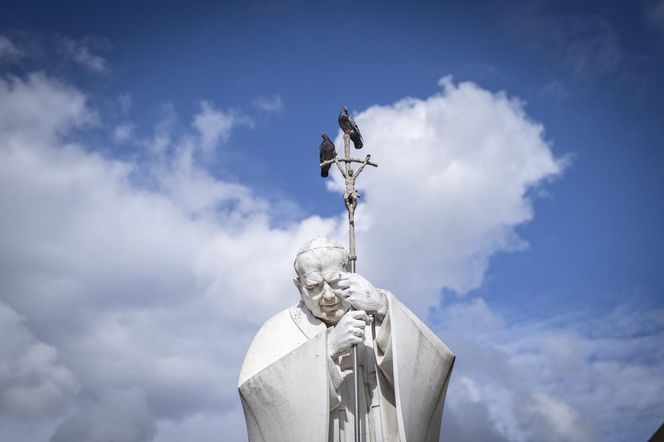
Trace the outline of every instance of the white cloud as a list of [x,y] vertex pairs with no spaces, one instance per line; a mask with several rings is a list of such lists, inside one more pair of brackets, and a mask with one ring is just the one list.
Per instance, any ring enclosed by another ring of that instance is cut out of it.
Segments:
[[285,107],[282,100],[281,96],[277,94],[271,97],[259,96],[253,100],[253,105],[260,110],[269,113],[276,113],[285,111]]
[[158,424],[158,432],[154,442],[180,442],[185,440],[200,441],[212,441],[219,438],[222,434],[225,441],[246,441],[247,437],[243,427],[244,417],[241,407],[236,407],[224,414],[214,413],[205,413],[197,414],[181,420],[161,420]]
[[120,124],[114,129],[113,133],[113,137],[116,142],[120,143],[124,143],[128,142],[132,138],[134,130],[134,124],[130,122],[125,122]]
[[[493,94],[472,83],[453,84],[447,77],[441,81],[442,92],[426,99],[407,98],[389,106],[373,106],[355,116],[365,139],[365,150],[352,152],[358,157],[370,152],[379,165],[378,169],[366,169],[356,183],[364,199],[357,216],[359,268],[389,287],[420,311],[436,302],[442,286],[463,293],[480,286],[490,257],[496,252],[523,248],[526,244],[513,230],[533,217],[530,190],[561,172],[563,162],[555,158],[548,143],[544,138],[542,126],[530,120],[523,111],[523,103],[502,93]],[[342,189],[342,182],[335,172],[335,189]],[[340,134],[335,143],[342,146]],[[393,254],[387,250],[400,250]]]
[[125,114],[129,113],[132,108],[133,102],[132,96],[130,94],[126,93],[121,95],[118,98],[118,104],[121,112]]
[[0,35],[0,62],[14,60],[23,56],[23,52],[17,48],[15,44],[8,38],[6,36]]
[[0,78],[0,142],[3,148],[24,149],[28,146],[35,148],[51,146],[58,142],[58,138],[73,128],[94,122],[96,118],[94,113],[87,109],[85,96],[78,91],[46,76],[42,73],[34,73],[23,79],[14,77]]
[[578,432],[577,414],[574,409],[564,402],[548,395],[543,393],[534,393],[532,397],[532,402],[530,406],[530,411],[548,424],[550,432],[557,435],[556,439],[564,439],[568,440],[576,438],[586,439],[588,437],[581,432]]
[[50,441],[55,442],[87,441],[96,442],[108,441],[119,442],[142,442],[152,440],[156,432],[156,424],[148,409],[144,393],[136,390],[111,390],[102,392],[99,399],[91,404],[89,408],[83,409],[68,419],[59,426]]
[[253,122],[246,117],[220,111],[216,109],[212,103],[204,101],[200,104],[200,112],[193,117],[193,126],[198,130],[200,137],[200,146],[205,153],[209,154],[221,143],[226,142],[229,138],[232,130],[239,125],[247,125],[252,126]]
[[160,158],[164,156],[168,147],[173,143],[172,134],[177,118],[177,114],[172,104],[166,103],[161,106],[161,113],[159,121],[154,127],[152,136],[147,139],[139,139],[138,144],[144,147],[150,153],[154,156]]
[[[280,229],[270,226],[267,203],[255,197],[247,186],[214,180],[188,152],[200,149],[207,126],[193,124],[190,132],[176,139],[163,127],[165,153],[154,157],[154,164],[130,164],[106,158],[63,140],[69,129],[95,121],[82,93],[37,73],[25,79],[11,78],[0,83],[0,175],[0,300],[24,318],[24,332],[40,338],[23,351],[29,367],[8,368],[10,374],[20,372],[30,376],[29,384],[43,395],[31,395],[36,404],[13,404],[2,409],[11,416],[36,416],[73,396],[73,386],[80,386],[72,416],[60,426],[53,440],[71,440],[72,436],[144,440],[152,435],[154,423],[191,418],[204,411],[212,414],[237,413],[236,381],[242,357],[258,324],[297,298],[290,282],[293,255],[300,243],[315,235],[335,231],[335,221],[313,217]],[[15,398],[22,379],[18,374],[2,385],[2,397]],[[132,173],[150,175],[157,188],[150,190],[132,185]],[[124,406],[137,413],[117,411],[109,422],[109,410]],[[114,426],[94,425],[102,417]],[[105,393],[131,391],[130,397]],[[236,434],[243,434],[242,423],[238,420]],[[27,426],[23,435],[34,434]]]
[[64,366],[59,363],[57,351],[53,346],[38,341],[32,335],[16,312],[5,304],[0,303],[0,359],[0,413],[25,417],[55,414],[69,403],[76,393],[77,386],[73,374]]
[[448,396],[443,433],[450,440],[497,440],[493,437],[467,439],[473,428],[458,426],[458,420],[467,414],[478,414],[478,405],[489,418],[482,422],[485,434],[496,433],[507,440],[578,441],[601,440],[605,441],[646,440],[659,425],[664,407],[664,382],[659,374],[664,370],[664,356],[658,347],[664,336],[661,325],[664,320],[664,310],[646,311],[623,306],[604,317],[592,318],[581,315],[510,325],[490,310],[482,299],[471,301],[452,304],[441,311],[439,332],[455,352],[458,358]]
[[94,72],[101,73],[107,70],[106,60],[102,57],[93,53],[92,52],[87,41],[83,40],[80,41],[69,38],[61,38],[59,42],[59,50],[66,58]]

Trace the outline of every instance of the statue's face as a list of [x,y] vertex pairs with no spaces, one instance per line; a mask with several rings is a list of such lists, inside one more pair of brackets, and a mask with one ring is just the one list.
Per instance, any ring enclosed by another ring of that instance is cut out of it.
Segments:
[[305,304],[314,315],[329,325],[335,325],[350,307],[341,294],[341,289],[337,286],[340,276],[340,272],[345,272],[345,252],[337,248],[321,248],[306,252],[299,257],[299,277],[295,280]]

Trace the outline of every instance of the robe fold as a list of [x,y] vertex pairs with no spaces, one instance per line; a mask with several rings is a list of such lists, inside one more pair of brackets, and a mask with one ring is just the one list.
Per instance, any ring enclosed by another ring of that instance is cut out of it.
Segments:
[[[352,398],[347,398],[353,370],[349,370],[350,354],[333,361],[327,354],[327,326],[317,318],[301,303],[274,316],[259,330],[248,351],[239,377],[238,387],[245,415],[249,441],[327,442],[353,440]],[[376,325],[376,336],[371,336],[370,327],[363,345],[361,380],[365,387],[361,394],[362,426],[366,441],[438,442],[445,396],[455,357],[445,345],[411,312],[389,292],[385,292],[388,300],[388,314]]]

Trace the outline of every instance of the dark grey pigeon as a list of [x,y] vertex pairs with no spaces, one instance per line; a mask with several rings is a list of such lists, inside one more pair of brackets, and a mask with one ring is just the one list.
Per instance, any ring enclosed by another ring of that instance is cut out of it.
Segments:
[[[336,157],[335,145],[334,144],[325,132],[322,136],[323,140],[320,145],[320,163],[325,161],[330,160]],[[329,170],[332,164],[330,164],[321,167],[321,177],[327,177],[329,173]]]
[[348,109],[344,106],[342,106],[339,116],[338,120],[340,128],[346,133],[348,133],[356,149],[361,149],[363,146],[363,140],[359,128],[355,122],[352,116],[348,113]]

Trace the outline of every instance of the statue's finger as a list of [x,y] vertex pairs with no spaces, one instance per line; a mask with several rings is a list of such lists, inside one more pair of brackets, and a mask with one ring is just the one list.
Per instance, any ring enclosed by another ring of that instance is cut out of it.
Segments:
[[348,313],[350,313],[352,318],[357,319],[362,319],[368,316],[364,310],[353,310]]
[[353,318],[356,319],[363,321],[368,325],[370,322],[370,320],[368,314],[363,310],[356,310],[353,312],[357,312],[361,314],[355,315],[353,315]]
[[366,320],[363,318],[358,319],[354,320],[352,324],[355,328],[363,330],[366,325]]

